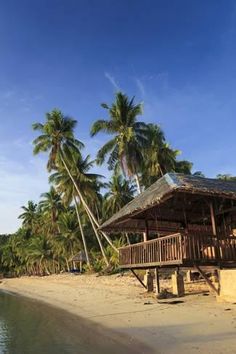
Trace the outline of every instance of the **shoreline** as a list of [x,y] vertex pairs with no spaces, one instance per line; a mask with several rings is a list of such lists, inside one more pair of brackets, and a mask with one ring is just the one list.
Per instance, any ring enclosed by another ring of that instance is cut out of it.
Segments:
[[0,290],[7,291],[42,302],[65,311],[73,315],[100,326],[105,330],[111,331],[112,336],[129,343],[131,349],[136,347],[140,350],[135,352],[148,354],[155,353],[182,354],[199,353],[234,353],[236,345],[236,306],[232,304],[217,303],[213,295],[205,296],[201,294],[185,296],[178,305],[171,305],[166,301],[159,302],[153,297],[147,294],[132,277],[122,276],[112,276],[78,275],[64,274],[45,277],[26,277],[10,279],[3,279],[0,285]]

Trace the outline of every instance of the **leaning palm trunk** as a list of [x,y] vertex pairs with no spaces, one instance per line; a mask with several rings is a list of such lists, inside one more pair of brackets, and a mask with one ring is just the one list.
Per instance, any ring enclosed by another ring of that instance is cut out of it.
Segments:
[[92,226],[98,242],[102,253],[104,259],[107,266],[109,265],[109,263],[104,250],[101,240],[96,228],[92,219],[89,213],[88,215],[89,219]]
[[[99,224],[92,212],[88,205],[84,199],[78,187],[78,186],[69,170],[69,169],[61,153],[60,155],[61,157],[62,162],[66,170],[74,185],[80,199],[84,207],[84,208],[87,213],[89,217],[98,228],[99,226]],[[102,235],[104,236],[107,241],[116,252],[118,252],[118,250],[113,244],[109,236],[105,234],[105,233],[101,231]]]
[[90,267],[90,262],[87,246],[85,237],[81,221],[78,208],[77,202],[75,197],[74,195],[74,199],[76,211],[78,221],[81,234],[84,248],[85,253],[87,262]]
[[128,245],[132,244],[130,242],[129,236],[127,232],[125,232],[125,235],[127,243]]
[[[141,194],[142,192],[139,179],[138,174],[135,174],[134,176],[136,183],[138,194]],[[147,233],[145,232],[143,232],[143,241],[146,242],[147,240]]]
[[137,188],[138,194],[141,194],[142,192],[140,183],[139,179],[138,174],[135,174],[134,176]]

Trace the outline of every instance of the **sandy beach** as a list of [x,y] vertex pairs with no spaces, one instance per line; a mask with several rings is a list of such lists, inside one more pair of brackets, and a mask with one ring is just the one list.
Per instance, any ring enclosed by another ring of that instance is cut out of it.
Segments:
[[177,305],[169,304],[172,300],[165,300],[157,301],[154,296],[146,294],[144,290],[134,278],[125,276],[112,276],[80,275],[66,274],[62,275],[43,277],[25,277],[13,279],[4,279],[0,285],[0,289],[12,292],[41,301],[67,311],[72,314],[83,318],[112,331],[121,340],[124,336],[129,343],[129,348],[134,348],[135,342],[138,346],[137,353],[165,353],[174,354],[205,353],[209,354],[236,353],[236,305],[228,303],[218,303],[214,295],[201,292],[192,295],[186,294]]

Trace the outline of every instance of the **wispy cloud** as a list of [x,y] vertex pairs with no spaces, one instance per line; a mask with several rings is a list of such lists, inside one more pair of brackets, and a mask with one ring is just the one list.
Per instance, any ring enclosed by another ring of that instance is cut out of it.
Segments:
[[116,91],[120,90],[120,88],[114,77],[115,76],[112,76],[109,72],[105,72],[104,74],[105,76],[109,81],[115,90],[118,90]]
[[[11,233],[16,231],[20,224],[18,217],[21,211],[21,206],[26,204],[28,200],[33,200],[37,202],[41,193],[48,190],[48,176],[45,167],[46,163],[44,159],[37,157],[33,158],[32,155],[31,149],[28,143],[24,144],[24,142],[19,140],[12,144],[9,142],[8,148],[6,143],[0,145],[0,183],[1,187],[0,192],[0,233]],[[17,145],[23,154],[21,160],[18,160],[11,150],[13,145],[14,149]]]
[[142,96],[145,96],[145,88],[143,83],[140,79],[136,78],[136,80],[135,78],[136,84]]
[[9,88],[4,91],[0,91],[0,101],[2,106],[9,107],[17,107],[26,112],[31,111],[32,107],[35,103],[35,102],[39,101],[43,99],[43,96],[40,94],[32,94],[28,92],[22,90],[18,90],[14,88]]

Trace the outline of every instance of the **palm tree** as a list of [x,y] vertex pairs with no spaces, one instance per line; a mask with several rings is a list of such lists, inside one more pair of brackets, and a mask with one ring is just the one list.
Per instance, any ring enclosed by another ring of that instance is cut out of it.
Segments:
[[50,245],[49,242],[45,236],[41,235],[37,237],[32,239],[27,249],[27,260],[28,264],[38,264],[38,266],[40,274],[44,274],[45,273],[49,275],[50,273],[49,266],[52,260],[52,250]]
[[[100,184],[99,180],[102,176],[95,174],[89,172],[95,161],[90,161],[89,155],[84,158],[79,154],[74,153],[73,156],[73,163],[70,163],[70,169],[74,179],[79,186],[82,191],[86,201],[89,201],[95,205],[98,203],[98,197],[96,189],[96,185]],[[90,266],[90,263],[86,240],[83,229],[79,210],[78,205],[78,198],[76,189],[63,165],[59,168],[59,171],[50,176],[49,181],[55,184],[58,191],[62,192],[62,197],[65,205],[71,205],[72,201],[74,201],[78,221],[82,238],[87,261]],[[105,256],[105,253],[102,246],[102,251]],[[100,237],[98,241],[100,245]]]
[[191,174],[192,163],[186,160],[177,160],[177,156],[181,153],[179,150],[172,149],[170,145],[166,141],[164,133],[159,125],[153,124],[151,123],[147,125],[147,130],[148,144],[144,150],[144,161],[142,171],[143,171],[142,175],[143,183],[146,187],[150,186],[153,183],[159,178],[165,174],[169,172],[176,172],[188,174]]
[[73,257],[74,254],[78,252],[81,248],[81,245],[79,237],[80,230],[78,226],[77,220],[73,210],[71,210],[61,215],[59,220],[60,230],[61,230],[60,239],[63,244],[63,249],[65,254],[67,255],[66,260],[68,270],[70,270],[69,263],[69,259]]
[[31,231],[33,230],[37,222],[38,216],[38,209],[37,204],[36,204],[32,201],[28,201],[28,205],[26,206],[22,206],[21,208],[25,211],[21,214],[20,214],[18,218],[23,220],[22,224],[23,224],[24,227]]
[[109,183],[106,184],[106,188],[108,188],[108,192],[104,195],[104,212],[106,216],[110,216],[116,213],[117,212],[125,205],[133,199],[136,189],[136,188],[120,175],[113,175]]
[[236,181],[236,176],[232,176],[231,174],[219,174],[215,177],[218,179],[219,179],[227,181]]
[[[69,167],[69,162],[73,157],[74,152],[80,155],[80,150],[84,145],[74,137],[74,130],[77,122],[69,117],[65,117],[60,110],[53,110],[52,112],[46,114],[46,124],[37,123],[33,124],[33,130],[39,130],[42,134],[34,140],[33,144],[35,145],[34,150],[34,154],[38,154],[40,152],[49,152],[49,158],[47,166],[49,171],[58,169],[61,163],[63,165],[73,183],[80,200],[92,223],[99,228],[99,224],[92,211],[86,202],[80,188],[74,179],[73,174]],[[116,247],[112,243],[109,237],[103,232],[101,232],[109,244],[117,251]]]
[[142,114],[142,108],[141,104],[134,104],[134,96],[131,100],[124,94],[120,92],[116,93],[115,102],[110,106],[104,103],[103,102],[102,107],[109,111],[109,120],[99,120],[94,123],[91,129],[91,135],[94,136],[99,132],[104,132],[112,136],[112,139],[107,142],[98,152],[97,157],[97,163],[102,164],[108,156],[108,166],[111,170],[119,166],[122,170],[124,175],[133,176],[136,181],[138,192],[141,193],[141,187],[139,181],[139,175],[140,169],[143,159],[142,152],[143,148],[147,142],[146,135],[146,127],[145,123],[137,121],[137,117]]
[[[191,170],[193,165],[192,163],[186,160],[179,160],[181,161],[176,161],[175,166],[175,172],[180,173],[189,174],[189,175],[191,174]],[[204,177],[201,171],[197,171],[192,175],[200,176]]]
[[60,195],[56,192],[55,188],[51,187],[49,192],[48,192],[41,194],[41,198],[44,198],[39,202],[39,206],[43,215],[46,217],[48,217],[50,225],[49,230],[52,232],[56,230],[60,231],[57,224],[57,221],[60,213],[63,209],[63,207]]

